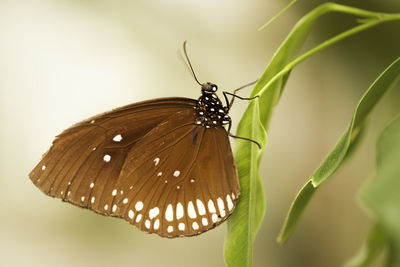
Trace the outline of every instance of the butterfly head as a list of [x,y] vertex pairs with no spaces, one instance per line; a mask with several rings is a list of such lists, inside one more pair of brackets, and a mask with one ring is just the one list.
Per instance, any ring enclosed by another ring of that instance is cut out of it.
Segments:
[[214,83],[206,82],[208,83],[203,83],[201,86],[202,93],[209,93],[211,94],[216,92],[218,88],[217,85],[213,84]]

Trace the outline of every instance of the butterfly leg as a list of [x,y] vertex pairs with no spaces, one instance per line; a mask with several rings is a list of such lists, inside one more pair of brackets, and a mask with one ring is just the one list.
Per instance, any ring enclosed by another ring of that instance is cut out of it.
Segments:
[[231,120],[229,119],[228,131],[228,135],[233,138],[244,140],[246,140],[254,143],[259,147],[257,148],[261,149],[261,145],[256,141],[248,138],[242,137],[241,137],[234,135],[230,132],[232,124]]
[[[233,100],[235,97],[240,99],[243,100],[251,100],[256,98],[259,97],[258,95],[250,98],[247,98],[241,97],[232,93],[231,93],[224,91],[223,94],[226,102],[227,108],[228,112],[229,111],[233,103]],[[228,95],[232,96],[232,99],[229,103],[227,96]]]
[[[250,83],[244,85],[238,88],[233,91],[233,93],[235,96],[238,91],[243,89],[258,82],[258,79]],[[229,104],[230,108],[232,106],[235,98],[233,96]]]

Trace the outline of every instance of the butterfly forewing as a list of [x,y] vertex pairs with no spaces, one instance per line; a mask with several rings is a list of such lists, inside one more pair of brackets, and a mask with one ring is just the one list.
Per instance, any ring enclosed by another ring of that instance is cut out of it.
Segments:
[[[203,102],[184,98],[168,98],[148,101],[126,106],[81,122],[64,131],[54,141],[52,146],[29,176],[34,184],[47,194],[95,211],[104,215],[121,217],[142,230],[165,237],[190,236],[199,234],[212,228],[224,221],[233,212],[240,190],[236,169],[226,130],[221,124],[209,126],[199,120],[198,114],[203,114],[197,105]],[[212,98],[210,104],[219,105],[218,99]]]
[[101,115],[96,116],[75,125],[61,133],[54,141],[52,146],[39,163],[30,174],[31,181],[46,194],[63,199],[83,207],[89,207],[97,212],[107,214],[112,211],[112,207],[106,207],[102,204],[113,188],[118,178],[127,153],[136,142],[159,123],[178,111],[187,109],[192,110],[195,103],[193,100],[181,98],[169,98],[143,102],[123,107]]

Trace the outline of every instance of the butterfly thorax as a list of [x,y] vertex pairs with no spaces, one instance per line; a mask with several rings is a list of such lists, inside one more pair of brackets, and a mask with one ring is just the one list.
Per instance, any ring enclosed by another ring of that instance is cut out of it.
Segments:
[[205,90],[209,84],[207,84],[202,86],[202,95],[199,97],[197,107],[196,105],[195,109],[197,113],[196,119],[196,123],[203,126],[207,128],[214,126],[221,126],[226,125],[230,123],[231,119],[228,114],[229,111],[227,107],[224,106],[216,94],[215,95],[216,90],[216,86],[214,85],[211,90]]

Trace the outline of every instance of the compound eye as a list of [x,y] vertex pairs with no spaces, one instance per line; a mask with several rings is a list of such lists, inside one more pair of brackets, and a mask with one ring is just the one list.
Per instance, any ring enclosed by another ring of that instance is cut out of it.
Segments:
[[218,88],[217,87],[216,85],[212,85],[212,91],[215,92],[216,92]]

